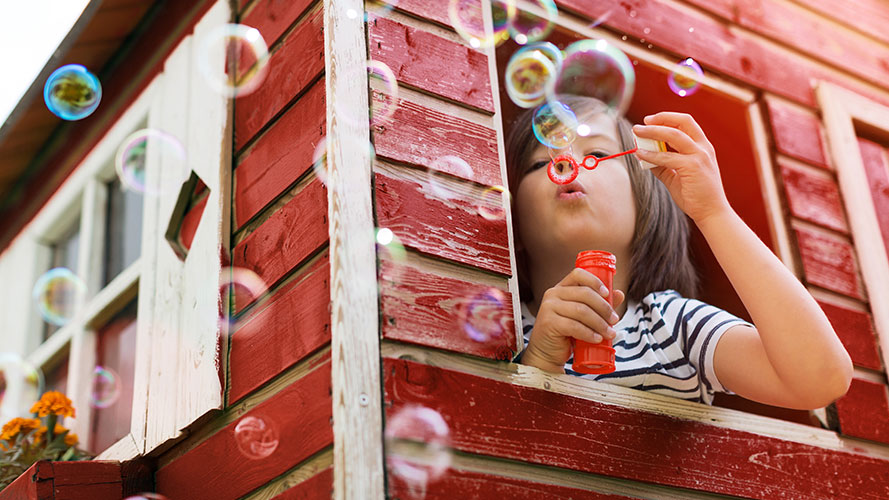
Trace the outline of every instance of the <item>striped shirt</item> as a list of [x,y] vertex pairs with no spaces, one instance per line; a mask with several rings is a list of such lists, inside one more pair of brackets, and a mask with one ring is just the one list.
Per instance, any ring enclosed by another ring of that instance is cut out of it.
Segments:
[[[675,289],[649,293],[639,302],[628,300],[626,312],[614,327],[618,334],[613,345],[615,352],[615,371],[607,374],[582,374],[571,370],[573,357],[564,365],[567,374],[711,405],[715,392],[735,393],[727,389],[717,380],[713,364],[713,355],[719,338],[730,328],[737,325],[754,325],[719,308],[694,299],[683,298]],[[527,347],[535,319],[523,302],[522,311],[524,342]]]

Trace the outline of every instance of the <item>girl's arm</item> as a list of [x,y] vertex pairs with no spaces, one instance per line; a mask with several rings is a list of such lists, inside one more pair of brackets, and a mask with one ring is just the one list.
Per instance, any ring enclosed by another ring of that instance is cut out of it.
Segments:
[[[737,348],[746,347],[745,352],[719,356],[719,349],[713,363],[723,385],[743,396],[743,392],[734,389],[760,379],[766,385],[770,375],[750,369],[756,366],[773,368],[772,378],[778,377],[788,393],[786,406],[824,406],[847,392],[853,373],[851,359],[821,309],[806,289],[732,209],[725,197],[713,148],[698,125],[690,115],[677,113],[659,113],[645,118],[646,126],[635,126],[634,131],[640,136],[667,142],[676,152],[639,152],[640,158],[660,166],[651,170],[666,186],[674,200],[697,224],[722,268],[750,314],[761,342],[750,343],[750,327],[737,326],[727,331],[720,342]],[[775,396],[774,388],[752,386],[745,392]]]

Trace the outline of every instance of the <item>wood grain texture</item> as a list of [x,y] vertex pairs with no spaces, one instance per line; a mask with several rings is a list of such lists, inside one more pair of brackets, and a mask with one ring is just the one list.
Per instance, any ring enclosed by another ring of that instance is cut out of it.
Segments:
[[[800,499],[875,499],[889,496],[889,478],[886,461],[878,459],[652,413],[588,401],[543,390],[524,387],[399,359],[384,359],[386,413],[391,416],[407,403],[423,404],[439,412],[449,426],[452,446],[460,451],[548,465],[619,478],[757,499],[791,498]],[[819,478],[807,482],[799,478]]]
[[493,114],[494,112],[487,56],[467,46],[385,18],[375,18],[368,26],[368,42],[370,58],[388,65],[399,82]]
[[[398,100],[398,106],[390,122],[375,126],[373,130],[373,141],[377,156],[425,168],[439,169],[451,175],[489,186],[501,185],[505,183],[501,176],[497,146],[496,132],[492,129],[429,108],[402,98]],[[466,162],[470,168],[464,171],[454,168],[446,162],[436,161],[447,156],[455,156]],[[377,91],[373,91],[374,102],[384,103],[387,98]]]
[[828,236],[803,227],[795,227],[794,230],[798,243],[806,280],[810,283],[857,299],[863,299],[855,260],[854,249],[849,242],[838,237]]
[[292,0],[288,1],[272,0],[257,0],[246,15],[242,14],[241,23],[259,30],[268,46],[271,47],[277,43],[281,37],[288,29],[316,0]]
[[828,163],[822,138],[823,134],[821,123],[815,114],[798,109],[775,99],[766,99],[771,128],[776,148],[779,152],[819,167],[830,168]]
[[[311,255],[328,240],[327,203],[327,189],[319,180],[315,179],[304,187],[286,204],[233,249],[233,266],[249,269],[256,273],[270,288],[287,273]],[[235,310],[239,311],[248,304],[239,304]]]
[[380,288],[383,338],[391,339],[493,359],[510,360],[516,353],[515,326],[513,318],[512,296],[509,292],[475,282],[448,277],[415,267],[381,251],[380,266]]
[[858,30],[884,42],[889,43],[889,32],[885,29],[889,22],[889,6],[881,0],[853,0],[844,2],[842,8],[837,8],[837,4],[831,0],[793,0],[819,13],[824,17],[831,18],[844,23],[852,29]]
[[375,177],[377,220],[379,227],[391,229],[401,243],[424,253],[508,276],[511,274],[510,259],[505,219],[492,220],[482,216],[478,207],[491,201],[481,199],[479,192],[456,192],[447,200],[437,196],[428,179],[416,178],[398,178],[378,172]]
[[856,378],[852,380],[848,393],[835,403],[842,434],[887,444],[889,444],[889,399],[886,385]]
[[865,312],[854,310],[822,301],[818,301],[819,306],[821,307],[850,356],[855,365],[879,371],[883,370],[876,341],[876,333],[873,326],[871,315]]
[[[235,147],[238,152],[276,115],[295,97],[305,90],[308,85],[317,79],[324,69],[323,31],[322,33],[323,12],[317,8],[302,21],[271,56],[268,62],[268,73],[264,82],[254,92],[238,98],[235,102]],[[260,5],[275,5],[288,6],[299,5],[306,2],[282,2],[269,0]],[[288,15],[286,11],[279,15]]]
[[228,498],[238,498],[278,476],[333,442],[331,423],[332,414],[330,362],[319,363],[311,372],[245,413],[241,418],[252,417],[259,418],[278,429],[278,445],[270,455],[261,459],[250,459],[241,453],[234,436],[234,430],[239,420],[231,423],[156,473],[157,491],[170,498],[188,498],[194,500]]
[[240,160],[234,172],[235,180],[234,209],[235,227],[240,228],[284,191],[312,166],[312,160],[315,149],[325,135],[325,110],[326,104],[324,79],[313,85],[255,144]]
[[[444,26],[452,26],[449,16],[448,10],[443,4],[427,1],[429,0],[399,0],[397,3],[397,8],[418,17],[423,18]],[[476,3],[480,4],[481,0],[471,0],[460,3],[468,8],[472,6]]]
[[886,148],[884,145],[865,139],[859,138],[859,145],[874,207],[880,227],[884,248],[887,252],[887,258],[889,258],[889,159]]
[[835,178],[831,175],[818,175],[808,170],[794,165],[785,160],[779,159],[778,164],[781,170],[785,192],[792,215],[848,235],[849,230],[838,188]]
[[330,299],[329,278],[329,257],[325,254],[321,259],[279,290],[259,312],[251,312],[248,318],[239,321],[231,338],[229,365],[230,383],[229,406],[330,341],[330,315],[327,307]]
[[333,483],[333,468],[331,467],[302,482],[290,489],[276,496],[271,500],[328,500],[332,497]]
[[[537,500],[569,500],[581,498],[591,500],[628,500],[632,498],[625,495],[601,493],[593,491],[525,480],[451,468],[438,480],[429,482],[425,490],[425,500],[451,500],[457,498],[491,499],[498,498]],[[416,496],[417,485],[389,471],[389,494],[397,498],[411,498]]]

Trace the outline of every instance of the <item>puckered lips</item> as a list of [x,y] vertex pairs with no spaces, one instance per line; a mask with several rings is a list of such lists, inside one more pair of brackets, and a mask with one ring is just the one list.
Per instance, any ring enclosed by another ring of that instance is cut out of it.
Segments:
[[561,200],[577,199],[582,198],[586,195],[586,191],[582,185],[575,180],[567,184],[559,185],[556,191],[555,198]]

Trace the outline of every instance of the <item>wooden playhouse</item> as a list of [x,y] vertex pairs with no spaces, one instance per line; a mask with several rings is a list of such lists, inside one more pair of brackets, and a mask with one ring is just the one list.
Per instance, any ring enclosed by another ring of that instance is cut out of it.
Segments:
[[[94,0],[0,131],[0,313],[5,347],[44,369],[48,386],[68,393],[80,412],[71,427],[99,457],[66,477],[45,469],[18,480],[24,498],[123,498],[148,488],[170,499],[424,498],[889,499],[889,396],[884,361],[889,353],[889,83],[889,6],[880,0],[754,0],[560,0],[551,41],[562,47],[579,38],[603,38],[633,59],[638,82],[628,116],[633,122],[661,109],[692,113],[716,147],[726,192],[733,208],[816,297],[855,363],[855,378],[846,395],[818,411],[786,410],[719,393],[713,407],[509,363],[522,347],[511,216],[498,187],[507,185],[503,139],[519,109],[507,98],[501,76],[516,43],[476,48],[455,31],[445,0],[389,0],[364,4],[359,0]],[[271,51],[265,82],[254,92],[232,100],[208,90],[200,78],[201,37],[229,21],[257,28]],[[420,491],[386,467],[423,450],[385,447],[385,422],[414,403],[437,411],[449,428],[450,466]],[[187,151],[188,179],[169,173],[165,154],[147,154],[147,182],[173,195],[122,196],[112,167],[117,146],[129,133],[146,126],[177,136]],[[48,112],[41,99],[43,83],[52,70],[66,63],[81,63],[101,77],[105,96],[94,116],[65,123]],[[30,287],[44,271],[63,264],[76,271],[89,286],[88,299],[75,321],[48,332],[31,301]],[[478,342],[460,332],[466,298],[494,292],[503,297],[502,334]],[[699,233],[693,246],[704,284],[700,299],[749,318]],[[237,322],[219,324],[219,289],[229,267],[254,272],[268,288],[254,300],[234,300]],[[383,125],[353,118],[387,97],[363,69],[368,59],[392,69],[400,90],[393,117]],[[275,426],[275,448],[259,460],[241,454],[233,434],[246,417]],[[90,407],[90,378],[96,364],[115,369],[124,384],[119,401],[109,408]],[[677,61],[692,56],[705,70],[702,89],[686,99],[671,92],[665,82]],[[491,24],[491,0],[463,1]],[[437,159],[451,155],[465,159],[469,170],[450,169]],[[312,168],[320,146],[327,157],[326,168]],[[396,249],[378,242],[382,230],[401,245]],[[538,2],[518,3],[521,10],[541,14]],[[448,198],[434,195],[437,183],[448,187]]]

